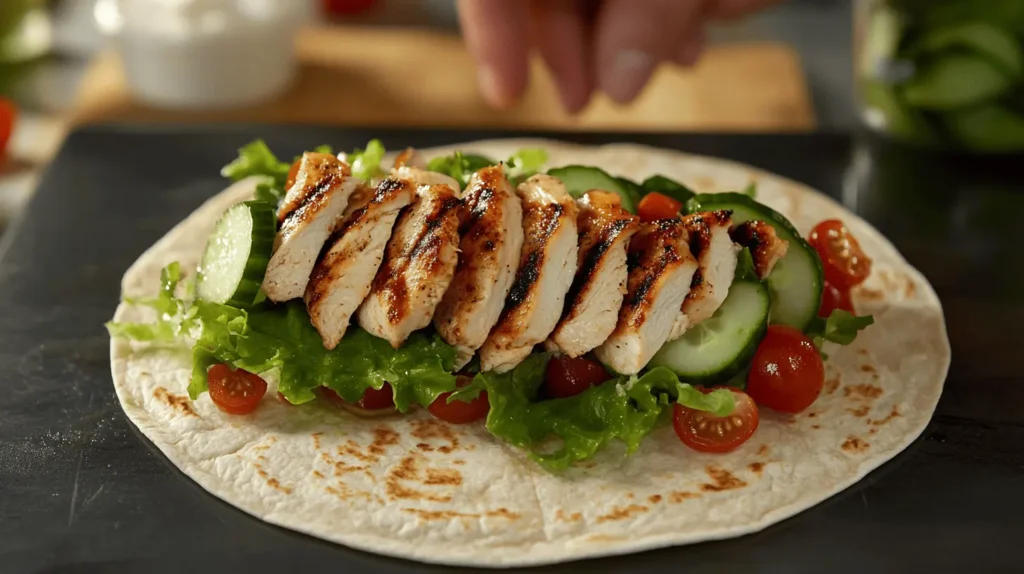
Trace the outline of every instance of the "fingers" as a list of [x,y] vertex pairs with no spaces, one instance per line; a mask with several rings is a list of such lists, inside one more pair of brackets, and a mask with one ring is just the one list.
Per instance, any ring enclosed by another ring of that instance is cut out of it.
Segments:
[[529,48],[528,28],[529,8],[527,3],[520,0],[458,0],[459,19],[467,46],[478,65],[478,77],[483,95],[492,106],[503,108],[513,105],[522,95],[527,85]]
[[564,107],[571,113],[579,112],[589,101],[594,89],[589,36],[589,29],[583,0],[533,0],[533,26],[534,40],[558,87]]
[[700,25],[693,27],[691,32],[687,33],[682,47],[679,49],[675,58],[675,62],[684,67],[692,67],[697,63],[706,44],[707,37],[702,22]]
[[748,14],[755,11],[763,9],[780,2],[780,0],[712,0],[712,16],[723,19],[734,19]]
[[595,56],[597,83],[602,90],[618,103],[626,103],[632,100],[640,93],[659,63],[664,60],[675,60],[679,57],[684,41],[683,31],[690,30],[702,11],[703,2],[699,0],[605,0],[598,15],[595,33]]

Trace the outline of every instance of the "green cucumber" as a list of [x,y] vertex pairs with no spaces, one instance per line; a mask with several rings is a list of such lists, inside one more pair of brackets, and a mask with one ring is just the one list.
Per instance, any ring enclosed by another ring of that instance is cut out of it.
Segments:
[[276,222],[274,208],[270,203],[262,201],[250,201],[234,205],[226,210],[216,224],[206,246],[198,274],[196,293],[199,298],[211,302],[242,308],[251,307],[257,298],[272,253]]
[[752,220],[761,220],[772,225],[779,237],[789,243],[787,254],[777,263],[767,279],[767,283],[771,294],[771,323],[784,324],[803,330],[816,318],[821,301],[823,278],[821,262],[817,254],[796,229],[784,216],[744,194],[738,193],[698,194],[687,205],[688,213],[725,209],[732,210],[734,224]]
[[601,190],[613,192],[620,196],[622,207],[631,213],[636,213],[639,199],[633,186],[637,185],[630,182],[626,186],[618,179],[610,175],[598,167],[575,165],[549,169],[548,174],[562,181],[572,197],[579,198],[590,190]]
[[676,373],[682,381],[693,384],[712,385],[729,380],[747,367],[766,331],[770,310],[770,296],[767,288],[761,282],[737,281],[732,285],[725,301],[711,318],[691,328],[680,338],[665,344],[650,361],[649,367],[664,366]]
[[694,192],[684,185],[661,175],[656,175],[648,178],[642,184],[643,195],[650,193],[655,192],[665,195],[679,201],[684,205],[695,196]]

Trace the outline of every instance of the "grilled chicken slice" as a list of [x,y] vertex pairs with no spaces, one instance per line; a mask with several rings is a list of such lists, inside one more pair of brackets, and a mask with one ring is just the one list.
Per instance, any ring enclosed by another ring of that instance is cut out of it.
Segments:
[[409,180],[417,186],[432,185],[444,185],[450,188],[456,197],[461,197],[461,188],[458,182],[450,176],[440,173],[409,166],[396,168],[392,172],[392,177]]
[[386,245],[399,212],[412,201],[413,185],[407,181],[388,178],[379,183],[372,199],[345,219],[328,242],[330,246],[317,262],[305,291],[304,299],[313,325],[319,333],[326,348],[331,349],[337,346],[349,326],[351,316],[370,292],[373,279],[383,258]]
[[458,260],[459,236],[459,210],[461,202],[448,185],[423,185],[418,188],[413,204],[402,212],[386,247],[384,261],[374,277],[370,293],[359,308],[357,318],[361,327],[373,335],[388,340],[395,349],[401,346],[412,332],[429,325],[439,302],[451,283]]
[[441,338],[458,350],[456,367],[461,368],[484,343],[500,316],[514,279],[524,242],[522,203],[499,166],[481,169],[470,178],[464,201],[463,217],[460,228],[460,255],[454,278],[435,313],[434,324]]
[[427,164],[420,153],[412,147],[408,147],[397,155],[394,162],[393,167],[397,169],[403,167],[426,168]]
[[778,261],[786,255],[789,246],[788,242],[779,238],[773,226],[763,221],[751,220],[734,226],[730,231],[730,237],[737,244],[750,250],[756,276],[762,280],[769,275]]
[[690,248],[698,262],[698,270],[694,277],[690,292],[687,296],[675,321],[669,340],[674,340],[680,337],[690,328],[712,317],[725,300],[734,277],[737,264],[739,248],[733,242],[729,234],[729,229],[732,222],[732,213],[728,209],[718,211],[697,213],[685,216],[683,220],[690,237]]
[[325,242],[341,221],[350,197],[360,183],[352,177],[349,165],[329,154],[305,153],[301,159],[295,182],[287,192],[278,210],[279,230],[275,239],[274,251],[268,266],[262,287],[269,300],[281,302],[302,296],[318,256]]
[[568,293],[560,321],[546,344],[549,351],[559,351],[571,357],[578,357],[592,350],[605,341],[615,329],[626,288],[628,275],[627,250],[631,239],[639,228],[639,219],[621,207],[620,196],[612,192],[593,190],[588,192],[578,201],[579,213],[577,222],[579,233],[578,271]]
[[577,205],[559,179],[545,175],[535,175],[519,186],[516,193],[523,202],[524,244],[515,278],[500,318],[480,351],[481,371],[505,372],[513,368],[529,355],[535,345],[544,342],[555,327],[563,309],[565,297],[572,283],[577,265]]
[[689,234],[681,220],[672,219],[643,223],[629,245],[629,271],[627,290],[615,329],[606,341],[595,349],[595,354],[600,361],[615,372],[627,375],[637,374],[668,339],[675,320],[686,296],[698,267],[697,261],[689,249]]

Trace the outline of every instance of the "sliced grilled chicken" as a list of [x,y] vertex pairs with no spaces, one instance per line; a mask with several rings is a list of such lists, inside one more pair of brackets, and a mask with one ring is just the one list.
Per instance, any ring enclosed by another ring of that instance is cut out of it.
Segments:
[[319,333],[326,348],[331,349],[337,346],[349,326],[351,316],[370,292],[373,279],[383,258],[386,245],[399,212],[412,201],[413,185],[407,181],[388,178],[379,183],[371,200],[348,216],[329,240],[330,247],[317,262],[305,291],[304,299],[313,325]]
[[675,340],[681,336],[690,328],[712,317],[727,297],[736,270],[739,248],[733,242],[729,234],[733,214],[728,209],[719,211],[695,213],[684,217],[683,221],[690,235],[690,249],[697,259],[699,267],[694,277],[690,292],[687,296],[675,321],[669,340]]
[[522,203],[499,166],[482,169],[470,178],[464,201],[463,217],[460,228],[460,255],[454,278],[434,315],[434,324],[441,338],[458,350],[457,368],[461,368],[484,343],[500,316],[514,279],[524,242]]
[[418,151],[411,147],[408,147],[397,155],[393,165],[394,168],[408,167],[419,168],[424,168],[427,166],[426,162]]
[[418,186],[428,185],[444,185],[450,188],[456,197],[461,197],[461,188],[458,182],[450,176],[440,173],[409,166],[396,168],[392,172],[392,177],[409,180]]
[[544,342],[555,327],[563,309],[565,296],[572,283],[577,265],[577,205],[559,179],[545,175],[535,175],[519,186],[516,192],[523,204],[524,243],[515,279],[498,322],[480,350],[481,371],[505,372],[513,368],[529,355],[535,345]]
[[778,261],[786,255],[789,246],[788,242],[779,238],[773,226],[763,221],[751,220],[734,226],[730,231],[730,236],[734,242],[743,247],[747,247],[751,254],[754,265],[754,271],[758,278],[763,280],[769,275]]
[[458,260],[459,236],[459,210],[461,202],[448,185],[423,185],[418,188],[413,204],[402,212],[386,247],[384,259],[373,280],[371,291],[359,308],[357,318],[361,327],[373,335],[388,340],[394,348],[399,348],[413,331],[429,325],[439,302],[451,283]]
[[629,244],[629,273],[626,293],[615,329],[606,341],[595,349],[595,354],[600,361],[615,372],[627,375],[637,374],[668,339],[679,311],[688,293],[699,264],[689,250],[689,235],[682,221],[673,219],[644,223]]
[[268,266],[262,287],[269,300],[281,302],[302,296],[317,258],[325,242],[341,221],[350,196],[360,183],[352,177],[349,165],[329,154],[305,153],[301,160],[294,185],[288,190],[278,210],[279,230],[275,239],[274,251]]
[[592,350],[605,341],[615,329],[626,288],[628,275],[627,250],[631,239],[639,228],[639,219],[621,207],[620,196],[612,192],[593,190],[588,192],[578,201],[579,214],[577,222],[579,234],[578,271],[568,293],[560,321],[546,344],[549,351],[559,351],[571,357],[578,357]]

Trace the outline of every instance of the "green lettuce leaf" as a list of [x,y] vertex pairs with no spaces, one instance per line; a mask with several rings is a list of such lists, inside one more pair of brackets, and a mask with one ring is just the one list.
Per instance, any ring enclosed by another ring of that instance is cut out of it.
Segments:
[[[449,156],[442,156],[431,159],[426,166],[428,170],[448,175],[460,183],[463,188],[467,186],[471,175],[481,169],[499,164],[499,162],[488,157],[474,154],[464,154],[460,150]],[[505,161],[506,175],[514,186],[535,174],[548,160],[548,153],[542,148],[524,148],[517,151]]]
[[366,149],[356,149],[353,153],[348,155],[348,161],[351,166],[353,175],[358,178],[365,180],[369,180],[383,176],[385,173],[381,167],[381,163],[386,152],[386,150],[382,142],[376,138],[367,143]]
[[[503,374],[488,372],[477,375],[471,384],[452,394],[449,400],[472,400],[482,391],[486,391],[490,405],[486,426],[492,434],[518,447],[529,450],[531,458],[550,470],[563,470],[577,462],[591,457],[614,438],[626,443],[628,452],[635,451],[644,437],[652,431],[674,402],[723,416],[733,411],[734,401],[731,392],[723,390],[705,394],[690,386],[679,382],[678,378],[667,368],[655,368],[638,378],[620,377],[591,388],[575,397],[537,401],[549,355],[533,354],[513,370]],[[552,439],[562,444],[553,446]]]
[[807,335],[813,338],[818,342],[827,341],[843,345],[849,345],[856,339],[858,332],[866,328],[874,323],[872,315],[858,316],[840,309],[834,309],[827,319],[816,318],[807,329]]
[[183,278],[179,263],[174,261],[160,271],[160,291],[156,297],[137,299],[123,297],[127,304],[149,307],[158,312],[158,321],[154,323],[117,323],[112,321],[105,324],[111,337],[122,337],[139,341],[165,343],[174,341],[182,332],[185,304],[175,297],[175,293]]
[[239,157],[226,166],[221,171],[222,176],[237,181],[253,176],[264,176],[272,179],[274,187],[283,189],[290,169],[290,163],[280,161],[270,149],[263,140],[256,140],[244,146],[239,151]]
[[518,185],[533,175],[537,174],[542,166],[548,162],[548,154],[546,150],[542,148],[523,148],[514,153],[506,162],[507,167],[506,172],[510,182],[514,185]]

